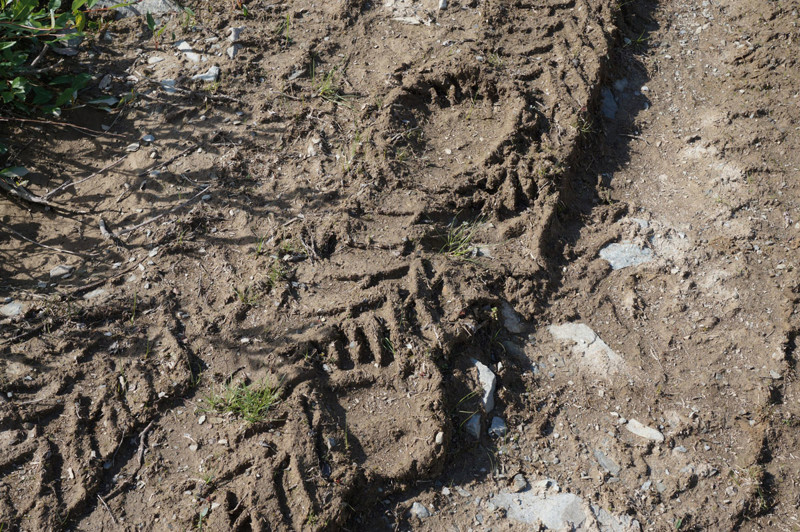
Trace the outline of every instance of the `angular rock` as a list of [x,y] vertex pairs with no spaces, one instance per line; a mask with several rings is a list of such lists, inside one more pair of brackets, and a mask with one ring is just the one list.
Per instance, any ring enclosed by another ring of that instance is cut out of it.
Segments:
[[483,391],[482,399],[482,404],[486,413],[490,413],[494,407],[494,397],[496,390],[496,375],[484,364],[477,360],[473,359],[473,365],[477,368],[479,381]]
[[500,438],[505,436],[507,433],[507,426],[503,419],[499,417],[494,417],[488,430],[488,435]]
[[411,515],[420,519],[424,519],[430,517],[430,512],[425,506],[418,502],[414,502],[412,506],[410,511]]
[[573,342],[572,353],[582,358],[581,363],[588,369],[599,375],[618,373],[624,366],[624,360],[614,351],[587,325],[580,323],[567,323],[559,325],[551,325],[547,329],[556,340]]
[[501,493],[491,499],[491,503],[506,510],[508,518],[521,523],[532,525],[540,523],[549,530],[595,530],[595,519],[600,526],[600,530],[608,530],[617,532],[641,530],[640,523],[626,515],[615,516],[594,505],[589,505],[580,497],[571,493],[551,493],[544,495],[531,491],[521,493]]
[[660,443],[664,441],[664,437],[662,433],[656,429],[644,425],[635,419],[630,419],[626,425],[626,429],[630,432],[636,435],[649,440],[655,441]]
[[215,82],[218,78],[220,74],[220,68],[217,66],[211,66],[207,72],[199,74],[192,76],[191,80],[197,80],[207,82]]
[[521,318],[511,305],[506,302],[502,302],[500,308],[505,328],[510,332],[516,334],[524,333],[524,325]]
[[[135,16],[145,16],[149,13],[152,15],[162,15],[171,12],[179,12],[180,8],[176,3],[170,0],[142,0],[129,6],[121,7],[115,10],[117,18],[125,18]],[[100,0],[95,6],[97,8],[108,8],[123,3],[118,0]]]
[[614,243],[610,244],[601,250],[599,254],[601,258],[609,262],[613,270],[616,270],[632,266],[635,266],[649,262],[654,259],[653,252],[648,248],[644,248],[630,242],[622,242],[620,243]]
[[607,471],[613,476],[618,476],[621,470],[621,466],[617,464],[611,459],[606,456],[603,452],[599,450],[595,450],[594,453],[595,458],[600,466]]
[[14,317],[23,314],[23,305],[21,302],[13,301],[1,306],[0,307],[0,315],[7,317]]
[[515,493],[517,493],[525,490],[528,486],[527,480],[523,474],[519,473],[513,477],[511,490]]
[[467,433],[475,439],[480,439],[480,433],[481,419],[479,414],[474,414],[465,424],[465,429]]
[[67,276],[71,274],[74,270],[74,266],[64,265],[58,265],[50,270],[49,274],[51,279],[58,278],[62,278]]
[[182,52],[190,61],[194,62],[198,62],[202,59],[199,53],[194,52],[192,47],[187,41],[181,40],[175,45],[178,50]]

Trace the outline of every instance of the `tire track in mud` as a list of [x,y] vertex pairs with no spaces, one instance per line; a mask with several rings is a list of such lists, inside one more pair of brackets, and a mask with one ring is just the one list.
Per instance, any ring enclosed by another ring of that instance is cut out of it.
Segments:
[[[216,214],[203,206],[188,216],[205,242],[201,261],[190,243],[165,246],[197,267],[175,260],[162,272],[163,288],[144,306],[154,311],[137,321],[138,331],[122,330],[128,318],[121,300],[86,324],[106,327],[113,335],[82,345],[84,334],[57,348],[64,385],[53,391],[58,407],[0,406],[35,428],[8,436],[22,441],[2,468],[2,517],[20,529],[90,527],[118,518],[157,529],[169,521],[236,530],[341,526],[355,509],[369,508],[376,498],[440,473],[453,446],[463,445],[463,429],[452,414],[453,390],[465,387],[451,373],[471,357],[491,363],[497,337],[506,338],[496,310],[509,302],[526,317],[537,316],[552,287],[554,250],[548,248],[562,189],[576,157],[584,120],[591,116],[614,31],[611,2],[569,2],[480,2],[479,8],[444,11],[441,26],[397,26],[384,8],[351,1],[325,5],[322,11],[304,2],[263,15],[272,23],[288,15],[312,21],[333,13],[331,40],[312,39],[310,46],[281,52],[295,58],[282,66],[289,74],[319,59],[333,63],[335,50],[348,47],[347,31],[369,41],[375,26],[391,28],[395,39],[414,38],[420,42],[385,60],[386,48],[354,47],[347,77],[353,91],[378,100],[343,117],[340,103],[323,102],[320,110],[292,100],[268,103],[253,88],[242,87],[287,134],[279,149],[255,142],[241,151],[236,165],[270,181],[228,200],[241,214],[214,222],[233,233],[255,226],[273,235],[255,267],[225,248],[232,243],[193,222]],[[246,427],[215,413],[201,426],[188,411],[201,405],[193,384],[201,368],[212,381],[226,382],[244,366],[243,383],[268,377],[283,385],[273,420]],[[468,261],[441,253],[454,226],[474,224],[476,241]],[[245,290],[244,283],[263,292],[264,307],[232,297],[231,286]],[[23,385],[21,374],[9,384],[22,400],[39,397],[43,384]],[[316,80],[302,78],[277,89],[307,90]],[[202,297],[190,300],[173,287],[198,286]],[[152,421],[140,465],[138,435]],[[280,39],[265,35],[263,41],[281,53]],[[160,345],[144,331],[158,330]]]

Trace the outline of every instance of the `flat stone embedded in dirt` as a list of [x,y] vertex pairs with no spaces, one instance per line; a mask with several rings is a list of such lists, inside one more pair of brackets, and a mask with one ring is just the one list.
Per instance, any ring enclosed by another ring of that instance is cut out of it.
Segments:
[[477,368],[479,381],[482,388],[483,389],[482,402],[484,409],[487,414],[493,410],[494,406],[494,395],[496,391],[496,375],[484,364],[477,360],[473,359],[473,365]]
[[181,40],[175,45],[178,50],[182,52],[186,57],[188,59],[193,62],[200,62],[201,58],[200,54],[194,52],[192,47],[187,41]]
[[67,276],[71,274],[74,270],[74,266],[64,265],[58,265],[50,270],[49,274],[51,279],[58,278],[62,278]]
[[659,431],[653,428],[646,426],[634,419],[630,419],[626,425],[626,429],[630,432],[636,435],[646,439],[658,442],[664,442],[664,435]]
[[[113,10],[116,14],[117,18],[125,18],[135,16],[144,16],[148,13],[152,15],[162,15],[171,12],[176,12],[180,11],[180,7],[175,3],[170,0],[141,0],[124,7],[120,7]],[[123,3],[116,0],[100,0],[95,7],[98,8],[108,8]]]
[[599,450],[595,450],[593,454],[599,465],[613,476],[618,476],[621,470],[621,466],[606,456],[603,452]]
[[522,473],[519,473],[513,477],[512,484],[512,489],[514,493],[517,493],[525,490],[529,486],[525,477]]
[[98,288],[96,289],[91,291],[85,294],[83,297],[84,300],[89,300],[97,298],[107,294],[107,290],[106,290],[102,288]]
[[581,497],[571,493],[549,493],[545,495],[531,491],[520,493],[501,493],[491,499],[491,503],[506,510],[508,518],[518,522],[533,525],[539,522],[548,529],[561,530],[565,529],[578,531],[583,530],[593,530],[594,521],[598,522],[601,530],[623,531],[632,530],[640,530],[640,524],[628,516],[615,516],[593,505],[587,505]]
[[624,360],[614,351],[588,326],[582,323],[567,323],[559,325],[551,325],[547,329],[556,340],[573,342],[572,353],[581,357],[581,361],[587,369],[599,374],[617,373],[624,364]]
[[7,317],[14,317],[19,315],[23,313],[23,305],[21,302],[13,301],[1,306],[0,307],[0,315]]
[[653,252],[648,248],[644,248],[630,242],[622,242],[620,243],[614,243],[610,244],[601,250],[599,254],[601,258],[609,262],[613,270],[616,270],[632,266],[635,266],[649,262],[653,260]]

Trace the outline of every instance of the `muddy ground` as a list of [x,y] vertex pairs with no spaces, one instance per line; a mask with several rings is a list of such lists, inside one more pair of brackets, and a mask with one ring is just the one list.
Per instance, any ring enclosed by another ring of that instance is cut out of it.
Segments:
[[[4,164],[29,168],[28,189],[55,204],[47,209],[10,197],[0,198],[0,369],[0,530],[508,530],[547,528],[650,530],[800,530],[800,391],[796,377],[800,244],[798,2],[656,2],[471,0],[438,7],[438,2],[340,0],[295,2],[193,2],[155,18],[161,35],[151,33],[142,16],[115,20],[83,43],[68,67],[96,76],[81,101],[115,98],[64,113],[73,127],[14,121],[2,125],[12,151]],[[226,389],[277,387],[277,400],[261,420],[212,405]],[[493,374],[497,390],[483,391]]]

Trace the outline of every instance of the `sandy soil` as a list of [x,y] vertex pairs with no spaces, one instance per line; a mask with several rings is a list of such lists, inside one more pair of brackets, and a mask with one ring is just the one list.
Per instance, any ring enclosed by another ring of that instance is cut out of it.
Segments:
[[[12,148],[6,164],[26,166],[29,190],[55,204],[46,209],[9,197],[0,198],[0,446],[0,530],[505,530],[557,528],[632,530],[798,530],[800,393],[796,377],[800,243],[798,1],[764,3],[755,11],[750,2],[463,1],[439,10],[436,2],[342,0],[316,3],[300,0],[286,4],[192,2],[193,15],[172,12],[157,19],[168,28],[157,41],[140,18],[119,19],[86,43],[69,67],[93,73],[95,82],[82,99],[121,99],[107,111],[88,105],[64,116],[74,127],[12,122],[1,132]],[[279,399],[255,422],[211,403],[226,389],[260,389],[277,386]],[[209,81],[191,79],[214,66],[221,71]],[[546,499],[549,511],[521,512]],[[633,264],[616,268],[620,248]],[[487,376],[495,376],[495,390],[484,393]]]

